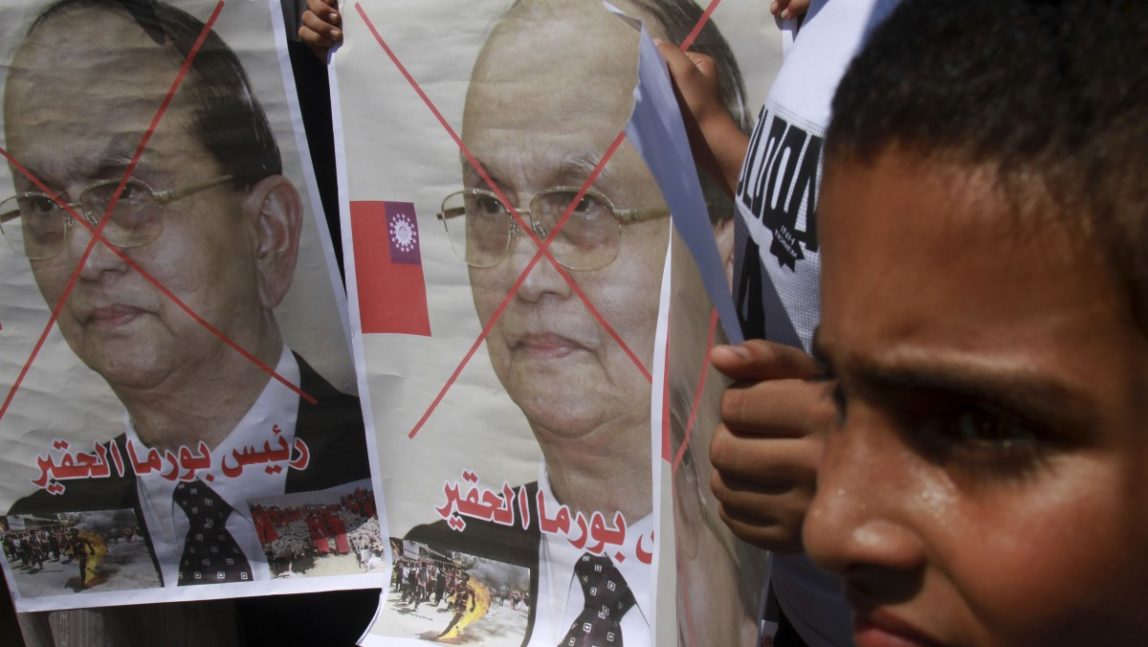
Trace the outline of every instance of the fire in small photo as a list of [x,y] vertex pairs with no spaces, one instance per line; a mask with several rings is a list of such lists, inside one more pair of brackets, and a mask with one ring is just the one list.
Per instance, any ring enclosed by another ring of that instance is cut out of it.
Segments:
[[5,562],[14,582],[17,594],[23,599],[71,593],[105,592],[118,590],[161,587],[161,582],[135,512],[131,509],[0,516],[0,542]]
[[385,570],[385,553],[373,491],[369,478],[325,490],[248,500],[249,506],[259,539],[274,578],[343,575]]
[[449,550],[440,550],[421,542],[407,541],[391,538],[394,566],[385,604],[376,626],[384,629],[387,635],[412,637],[445,644],[462,644],[486,647],[517,647],[524,644],[530,617],[530,572],[528,568]]

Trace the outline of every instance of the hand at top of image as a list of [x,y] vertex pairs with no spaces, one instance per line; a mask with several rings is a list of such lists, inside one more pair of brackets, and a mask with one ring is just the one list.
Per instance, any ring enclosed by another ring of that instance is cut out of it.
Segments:
[[736,186],[738,174],[748,146],[748,137],[728,110],[720,94],[721,87],[714,61],[710,56],[691,51],[683,52],[677,45],[659,40],[655,40],[662,57],[666,62],[679,97],[697,164],[732,194]]
[[331,49],[342,42],[341,20],[337,0],[307,0],[307,8],[301,16],[301,25],[298,32],[299,39],[310,48],[320,59],[325,61]]

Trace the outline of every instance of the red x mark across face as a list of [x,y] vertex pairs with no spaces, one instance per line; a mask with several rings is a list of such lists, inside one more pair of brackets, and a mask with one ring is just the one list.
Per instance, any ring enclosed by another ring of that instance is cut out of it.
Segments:
[[289,381],[253,354],[225,335],[222,331],[199,315],[184,302],[136,263],[133,259],[103,237],[102,233],[121,194],[134,172],[152,136],[170,105],[206,39],[223,10],[224,2],[220,0],[212,12],[199,36],[190,50],[139,143],[122,178],[98,223],[94,226],[81,216],[56,192],[46,186],[5,149],[0,148],[0,153],[13,168],[41,191],[52,198],[76,223],[89,231],[91,237],[52,311],[48,321],[0,408],[0,420],[2,420],[28,372],[33,364],[75,285],[84,266],[97,243],[103,245],[195,321],[263,371],[286,386],[312,405],[316,404],[316,400]]
[[[589,189],[596,181],[625,138],[624,130],[618,133],[545,239],[541,239],[491,177],[383,38],[360,3],[355,4],[356,11],[387,56],[456,144],[473,169],[509,212],[521,231],[535,244],[537,250],[493,312],[480,334],[421,417],[407,435],[413,439],[425,424],[489,334],[538,262],[545,258],[606,332],[629,358],[647,381],[652,381],[651,374],[642,361],[628,346],[617,332],[593,304],[566,269],[553,258],[549,248]],[[700,19],[680,46],[683,51],[689,48],[721,0],[711,0]]]
[[[701,402],[710,369],[711,355],[714,345],[719,317],[716,309],[711,309],[705,351],[693,392],[690,409],[681,443],[677,450],[673,452],[672,473],[676,474],[688,449],[697,420]],[[662,417],[663,447],[662,458],[669,462],[672,449],[670,425],[672,420],[670,410],[672,403],[670,385],[669,359],[670,355],[670,336],[667,334],[665,353],[665,366],[663,388]]]

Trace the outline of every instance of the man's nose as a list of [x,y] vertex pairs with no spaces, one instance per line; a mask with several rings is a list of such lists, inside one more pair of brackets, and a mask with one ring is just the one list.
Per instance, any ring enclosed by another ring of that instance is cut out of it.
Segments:
[[[91,250],[86,259],[83,258],[84,252],[92,238],[92,232],[97,228],[94,224],[90,230],[82,224],[73,220],[71,224],[71,229],[65,250],[71,263],[79,263],[83,260],[79,279],[86,281],[98,281],[105,272],[121,272],[127,269],[127,264],[117,252],[121,252],[104,239],[98,240],[92,245]],[[76,214],[84,217],[82,211]]]
[[910,596],[919,587],[925,561],[925,547],[917,520],[914,499],[925,485],[919,479],[912,450],[884,415],[852,406],[843,427],[829,432],[818,474],[817,492],[806,516],[803,533],[806,551],[822,567],[844,577],[850,588],[872,600]]
[[[539,246],[527,235],[519,235],[512,243],[509,263],[516,279],[529,269],[518,290],[519,298],[531,302],[537,301],[548,295],[565,298],[570,295],[570,285],[555,267],[554,262],[544,253],[535,262],[534,258],[539,250]],[[535,227],[534,233],[539,244],[545,244],[546,237]],[[528,219],[526,225],[532,226]]]

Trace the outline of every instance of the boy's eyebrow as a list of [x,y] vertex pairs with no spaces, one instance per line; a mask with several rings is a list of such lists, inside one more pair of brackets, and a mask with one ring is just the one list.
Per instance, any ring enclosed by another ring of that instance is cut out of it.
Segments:
[[914,357],[885,362],[871,358],[851,356],[848,360],[850,380],[868,390],[917,392],[973,402],[981,402],[1006,409],[1059,430],[1091,428],[1099,413],[1094,401],[1061,379],[1024,369],[1002,366],[996,362],[979,362],[922,353]]
[[867,378],[895,388],[945,392],[969,398],[993,401],[1000,399],[1051,402],[1075,401],[1080,400],[1071,390],[1054,380],[1021,372],[997,372],[957,367],[932,366],[904,367],[883,367],[874,365],[867,367]]

